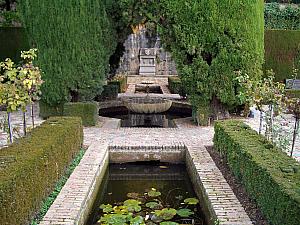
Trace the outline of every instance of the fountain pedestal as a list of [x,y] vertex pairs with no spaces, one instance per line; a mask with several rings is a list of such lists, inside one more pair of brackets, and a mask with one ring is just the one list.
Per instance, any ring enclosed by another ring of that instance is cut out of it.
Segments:
[[140,60],[139,75],[145,75],[154,76],[156,72],[156,50],[153,48],[142,48],[140,51]]

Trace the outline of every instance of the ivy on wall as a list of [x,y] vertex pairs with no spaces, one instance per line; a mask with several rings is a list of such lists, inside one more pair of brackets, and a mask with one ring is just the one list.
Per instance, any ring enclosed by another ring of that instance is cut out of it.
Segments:
[[109,69],[109,58],[116,46],[116,34],[110,19],[107,14],[106,9],[106,5],[101,1],[87,0],[83,1],[71,0],[58,1],[38,0],[23,0],[19,2],[19,9],[22,19],[23,24],[28,32],[30,39],[32,45],[39,49],[40,54],[37,62],[44,71],[42,91],[43,93],[42,100],[48,104],[53,105],[69,101],[90,100],[102,91],[102,86]]

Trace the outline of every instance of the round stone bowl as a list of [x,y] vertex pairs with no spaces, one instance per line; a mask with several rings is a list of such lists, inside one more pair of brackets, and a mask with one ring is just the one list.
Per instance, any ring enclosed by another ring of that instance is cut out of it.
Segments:
[[172,104],[172,101],[167,99],[159,98],[151,98],[145,97],[147,98],[133,98],[125,100],[124,99],[124,103],[128,110],[129,110],[136,113],[143,113],[147,114],[160,113],[165,112],[169,110]]

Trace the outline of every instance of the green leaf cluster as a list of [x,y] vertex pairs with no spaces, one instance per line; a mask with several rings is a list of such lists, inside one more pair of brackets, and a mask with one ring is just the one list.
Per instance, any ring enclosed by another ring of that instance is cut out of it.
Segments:
[[26,110],[26,106],[33,101],[38,99],[39,95],[41,94],[40,89],[42,82],[41,76],[41,72],[39,68],[33,65],[33,61],[37,56],[37,49],[31,49],[28,51],[21,51],[21,57],[23,60],[22,66],[17,67],[15,63],[11,59],[7,58],[4,62],[0,62],[0,105],[5,105],[7,108],[7,112],[15,111],[20,108],[24,111]]

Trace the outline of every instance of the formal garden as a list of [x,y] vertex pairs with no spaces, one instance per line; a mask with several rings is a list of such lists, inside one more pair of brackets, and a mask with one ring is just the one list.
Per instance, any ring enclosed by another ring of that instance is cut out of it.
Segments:
[[204,1],[184,0],[80,0],[0,0],[0,225],[71,225],[75,224],[90,225],[175,225],[184,224],[207,225],[300,225],[300,0],[208,0]]

